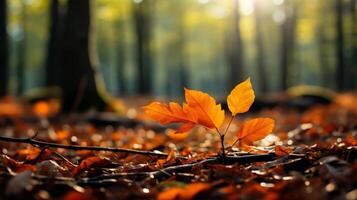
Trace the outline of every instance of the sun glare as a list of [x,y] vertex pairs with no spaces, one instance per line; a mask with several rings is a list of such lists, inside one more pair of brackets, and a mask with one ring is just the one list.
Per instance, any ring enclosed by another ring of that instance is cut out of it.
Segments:
[[240,3],[240,12],[244,15],[251,15],[253,13],[254,9],[254,4],[253,0],[241,0]]

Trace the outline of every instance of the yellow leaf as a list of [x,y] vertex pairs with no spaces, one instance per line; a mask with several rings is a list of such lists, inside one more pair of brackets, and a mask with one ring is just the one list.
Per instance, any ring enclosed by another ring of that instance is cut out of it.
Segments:
[[174,102],[169,103],[169,105],[162,103],[158,102],[154,102],[144,107],[143,106],[144,111],[148,117],[159,122],[160,124],[165,125],[171,123],[185,123],[179,128],[178,132],[186,132],[193,128],[193,126],[197,123],[197,119],[196,115],[190,108],[187,104],[184,104],[182,108],[179,104],[178,104]]
[[215,99],[206,93],[200,91],[187,89],[185,87],[185,98],[188,105],[195,113],[197,117],[198,121],[198,123],[208,128],[219,128],[222,124],[224,120],[225,114],[224,115],[224,110],[221,109],[221,105],[216,103]]
[[241,129],[237,132],[237,136],[240,141],[240,145],[250,145],[254,142],[258,140],[260,140],[264,138],[273,131],[275,125],[275,121],[273,119],[269,118],[257,118],[255,119],[249,120],[243,123]]
[[227,99],[228,107],[232,114],[234,116],[239,113],[244,113],[248,111],[254,101],[255,97],[250,80],[250,78],[247,79],[247,80],[237,85],[231,92],[228,96]]

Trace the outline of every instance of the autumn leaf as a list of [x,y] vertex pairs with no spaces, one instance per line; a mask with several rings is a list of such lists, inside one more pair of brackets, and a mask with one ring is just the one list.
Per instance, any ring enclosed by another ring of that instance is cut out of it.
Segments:
[[110,159],[97,157],[92,156],[94,157],[89,157],[81,161],[81,162],[77,167],[73,169],[73,172],[72,172],[74,176],[80,173],[81,171],[90,169],[91,168],[104,168],[117,167],[117,164],[114,163],[109,160]]
[[293,153],[293,149],[288,147],[280,146],[282,145],[277,145],[276,147],[275,145],[274,151],[275,149],[275,154],[278,156],[282,156],[289,155],[292,151]]
[[186,139],[189,135],[189,133],[187,132],[182,132],[181,134],[177,134],[176,135],[177,131],[172,129],[167,129],[166,132],[167,136],[171,139],[177,141],[181,141]]
[[197,118],[195,113],[189,108],[187,104],[183,104],[182,108],[178,103],[172,102],[171,101],[168,105],[163,103],[158,102],[154,102],[144,107],[143,106],[144,111],[146,114],[148,116],[152,119],[158,121],[160,124],[165,125],[171,123],[185,123],[176,131],[179,133],[183,133],[188,131],[192,129],[197,122]]
[[237,136],[240,141],[240,145],[250,145],[254,142],[262,139],[272,132],[275,125],[275,121],[273,119],[269,118],[258,118],[250,120],[249,120],[243,123],[241,129],[237,132]]
[[247,80],[239,84],[233,89],[229,95],[228,94],[227,101],[228,107],[232,114],[234,116],[239,113],[244,113],[248,111],[254,101],[255,97],[250,80],[250,78],[247,79]]
[[357,140],[353,138],[353,137],[351,134],[347,135],[346,139],[345,140],[345,141],[348,145],[355,146],[357,145]]
[[211,189],[211,185],[210,185],[206,183],[191,183],[182,188],[181,187],[177,187],[171,188],[160,193],[159,194],[157,198],[159,200],[173,199],[184,200],[192,199],[197,195],[200,193],[208,190]]
[[44,101],[40,101],[36,103],[33,106],[33,111],[36,116],[41,117],[48,117],[50,113],[50,108],[48,103]]
[[0,158],[4,166],[9,168],[15,172],[18,173],[20,173],[27,170],[31,170],[33,172],[37,171],[36,170],[36,166],[28,164],[24,164],[24,162],[20,162],[13,159],[6,155],[1,155]]
[[206,93],[200,91],[187,89],[185,87],[185,98],[188,105],[196,114],[197,115],[198,123],[208,128],[219,128],[222,124],[224,120],[225,114],[224,115],[224,110],[221,109],[221,105],[216,103],[215,99]]
[[76,191],[69,191],[69,192],[64,195],[64,196],[59,199],[62,200],[95,200],[98,198],[95,198],[91,192],[87,191],[80,192]]
[[157,166],[161,168],[163,168],[165,163],[174,162],[175,162],[176,154],[175,156],[175,151],[173,150],[171,150],[166,159],[158,159],[156,163]]

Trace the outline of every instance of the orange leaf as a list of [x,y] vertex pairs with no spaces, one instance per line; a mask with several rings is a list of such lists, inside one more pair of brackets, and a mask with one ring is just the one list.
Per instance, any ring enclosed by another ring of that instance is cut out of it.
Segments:
[[196,114],[197,115],[198,123],[208,128],[219,128],[222,124],[224,120],[225,115],[224,114],[224,110],[221,109],[221,105],[216,103],[215,99],[206,93],[200,91],[187,89],[185,87],[185,98],[188,105]]
[[276,145],[278,146],[275,146],[275,154],[279,156],[283,156],[288,155],[294,150],[288,147],[285,147],[280,145]]
[[40,102],[36,102],[33,106],[33,111],[36,116],[41,117],[48,117],[50,113],[50,107],[48,102],[44,101],[38,101]]
[[243,123],[242,128],[238,131],[237,135],[240,140],[240,144],[243,144],[250,145],[255,141],[260,140],[264,138],[273,131],[274,125],[275,125],[275,121],[273,119],[269,118],[258,118],[250,120],[249,120]]
[[82,191],[82,193],[77,191],[70,191],[60,198],[60,200],[94,200],[98,199],[94,197],[91,193],[87,191],[83,193]]
[[168,129],[167,132],[167,136],[171,139],[178,141],[180,141],[184,140],[188,137],[189,133],[187,132],[182,132],[181,134],[177,134],[176,135],[177,131],[170,129]]
[[164,125],[171,123],[184,123],[178,130],[177,132],[181,133],[186,132],[192,129],[197,122],[197,118],[194,112],[189,108],[187,104],[183,104],[183,108],[178,104],[174,102],[170,102],[169,105],[162,103],[158,102],[155,102],[143,107],[144,111],[145,111],[146,115]]
[[209,184],[205,183],[191,183],[182,188],[177,187],[173,188],[171,188],[160,193],[159,194],[157,198],[159,200],[173,199],[182,200],[186,200],[193,199],[198,193],[206,191],[210,189],[211,187]]
[[2,163],[7,167],[8,167],[17,173],[20,173],[27,170],[31,170],[33,172],[37,171],[36,170],[36,166],[28,164],[25,164],[22,162],[17,161],[13,159],[6,155],[1,155],[0,160],[1,158]]
[[357,145],[357,140],[353,138],[354,137],[350,134],[346,137],[345,141],[348,145],[355,146]]
[[116,165],[110,161],[110,160],[106,158],[94,157],[89,157],[85,159],[81,161],[81,162],[77,167],[73,169],[73,175],[77,175],[80,172],[84,170],[87,170],[91,168],[104,168],[115,167]]
[[234,116],[239,113],[244,113],[248,111],[254,101],[255,97],[250,80],[250,78],[247,79],[247,80],[239,84],[233,89],[229,95],[228,94],[227,101],[228,107],[232,114]]
[[167,160],[163,159],[159,159],[157,160],[156,165],[161,168],[163,168],[165,163],[174,162],[176,157],[175,152],[174,150],[171,150],[166,159]]
[[167,162],[175,160],[176,156],[175,152],[172,150],[171,150],[166,159],[166,163]]

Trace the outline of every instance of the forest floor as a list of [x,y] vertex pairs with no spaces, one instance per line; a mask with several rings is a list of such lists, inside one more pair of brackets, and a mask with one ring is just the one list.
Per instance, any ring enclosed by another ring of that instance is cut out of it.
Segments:
[[[227,148],[227,157],[223,159],[220,155],[220,143],[218,135],[201,127],[195,128],[191,133],[177,134],[171,129],[156,125],[137,115],[136,119],[116,118],[112,114],[90,115],[50,116],[48,109],[42,110],[46,105],[36,105],[34,112],[30,111],[25,114],[10,102],[2,102],[0,106],[0,145],[1,149],[0,160],[0,199],[61,199],[65,200],[84,199],[242,199],[357,199],[357,108],[354,103],[356,99],[344,96],[340,102],[327,105],[316,105],[304,111],[283,107],[276,107],[245,115],[232,122],[232,127],[226,138],[226,146],[232,145],[234,132],[244,120],[252,117],[265,116],[275,119],[276,125],[274,132],[255,144],[257,148],[252,152],[244,152],[235,147]],[[128,110],[128,116],[132,118],[136,110]]]

